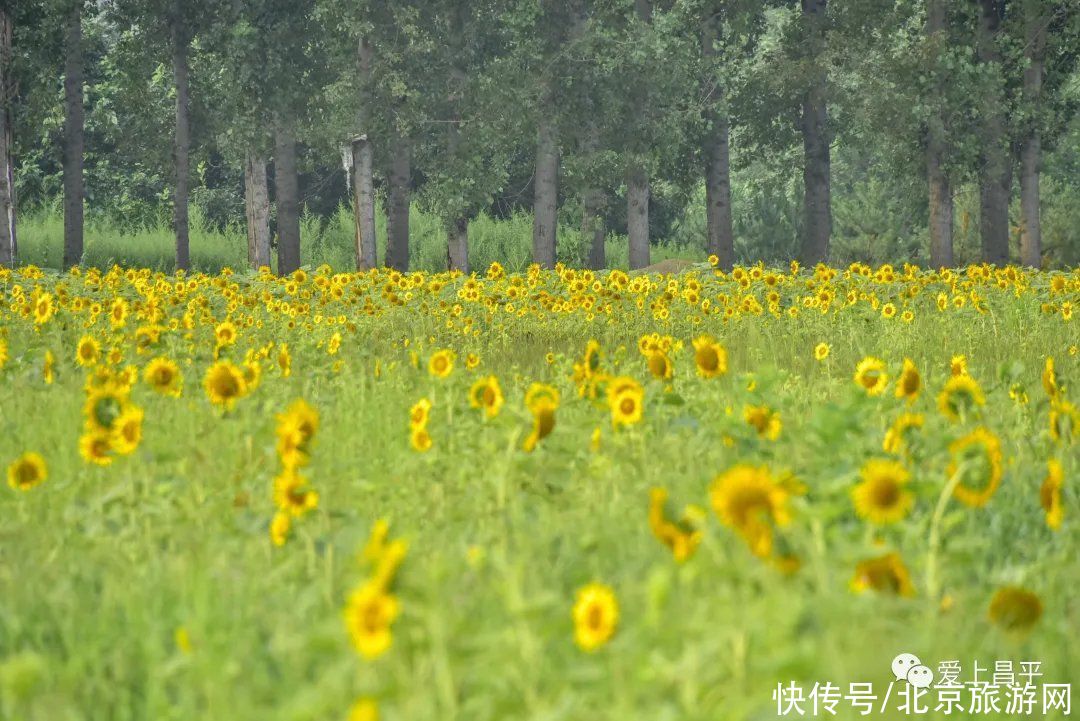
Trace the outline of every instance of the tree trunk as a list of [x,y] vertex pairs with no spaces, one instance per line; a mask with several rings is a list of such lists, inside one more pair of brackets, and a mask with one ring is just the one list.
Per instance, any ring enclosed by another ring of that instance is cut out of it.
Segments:
[[[939,109],[932,112],[928,122],[926,154],[929,206],[930,262],[933,268],[953,267],[953,203],[951,185],[944,167],[944,158],[946,150],[945,113]],[[943,71],[937,61],[946,46],[946,19],[945,0],[927,0],[927,35],[932,46],[935,71],[938,75],[938,85],[942,82],[941,75]]]
[[269,203],[266,164],[266,160],[253,151],[248,151],[245,163],[245,203],[248,243],[248,258],[250,266],[256,270],[263,266],[269,267],[271,263],[270,251]]
[[582,233],[589,245],[588,260],[588,267],[595,270],[601,270],[607,267],[605,243],[606,239],[605,223],[602,211],[605,204],[603,190],[593,188],[585,191],[583,201]]
[[447,245],[448,249],[447,262],[449,270],[457,270],[467,274],[469,270],[468,261],[468,233],[469,219],[464,217],[460,217],[448,224],[447,233]]
[[649,208],[650,188],[648,175],[642,165],[635,165],[628,174],[627,191],[627,217],[629,241],[629,269],[634,270],[650,265],[649,224]]
[[1039,108],[1041,99],[1046,37],[1046,19],[1039,11],[1040,3],[1028,2],[1026,10],[1026,52],[1028,63],[1023,80],[1023,93],[1027,114],[1027,122],[1021,145],[1021,166],[1020,191],[1022,223],[1021,228],[1020,254],[1022,264],[1036,268],[1042,267],[1040,203],[1040,168],[1041,139],[1039,129]]
[[84,182],[83,175],[84,127],[81,13],[81,3],[76,3],[71,10],[68,21],[65,55],[65,117],[63,171],[64,201],[64,246],[63,267],[68,268],[81,263],[84,246]]
[[408,271],[409,261],[409,221],[411,170],[411,150],[408,140],[395,130],[392,140],[392,157],[389,178],[389,198],[387,207],[388,233],[386,256],[385,262],[388,267],[404,272]]
[[370,43],[365,36],[358,42],[358,62],[361,87],[358,123],[361,134],[352,140],[352,166],[351,170],[356,222],[356,260],[358,271],[374,268],[377,264],[375,225],[374,167],[373,148],[367,134],[372,100],[370,88],[373,51]]
[[549,102],[545,102],[543,107],[539,109],[539,118],[534,180],[534,202],[533,261],[545,268],[554,268],[556,261],[559,153],[556,127],[550,114]]
[[176,113],[174,153],[175,167],[174,212],[174,223],[176,247],[176,268],[186,270],[190,267],[189,246],[189,157],[190,153],[188,40],[181,23],[183,12],[178,1],[172,25],[173,65],[176,93]]
[[12,151],[13,145],[13,124],[11,106],[14,96],[14,85],[12,68],[13,48],[13,22],[8,10],[0,5],[0,265],[14,266],[17,261],[17,245],[15,215],[15,195]]
[[721,107],[722,99],[714,73],[716,29],[714,19],[710,17],[704,19],[702,30],[702,54],[707,73],[703,80],[706,103],[705,111],[706,131],[702,149],[705,162],[706,215],[707,225],[707,252],[718,257],[720,269],[730,270],[734,263],[734,243],[731,201],[729,146],[729,122],[727,114]]
[[831,231],[830,142],[826,100],[827,78],[821,59],[825,41],[825,17],[827,0],[802,0],[802,14],[808,35],[807,40],[814,70],[814,76],[804,96],[802,106],[802,130],[804,145],[804,174],[803,231],[801,259],[805,266],[827,261]]
[[358,270],[365,270],[376,267],[375,200],[373,169],[373,149],[366,135],[362,135],[352,140],[352,182],[354,193],[356,228],[355,240]]
[[300,228],[298,176],[296,154],[296,141],[291,129],[279,124],[275,132],[275,191],[277,210],[278,250],[278,274],[284,276],[290,274],[300,268]]
[[[1012,165],[1005,128],[1003,92],[996,88],[983,98],[983,118],[982,159],[979,176],[980,182],[980,229],[984,261],[996,265],[1006,265],[1009,259],[1009,227],[1008,210],[1012,181]],[[981,0],[980,35],[978,45],[978,55],[981,63],[1000,79],[1001,56],[997,45],[1001,24],[1001,0]]]

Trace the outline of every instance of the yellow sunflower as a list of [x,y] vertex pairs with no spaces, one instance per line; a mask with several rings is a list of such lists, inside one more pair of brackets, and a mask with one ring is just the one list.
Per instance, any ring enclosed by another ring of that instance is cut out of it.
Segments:
[[1080,430],[1080,412],[1072,402],[1060,398],[1051,404],[1049,415],[1049,422],[1050,434],[1053,440],[1059,442],[1070,442]]
[[633,425],[641,421],[643,414],[643,407],[644,391],[640,384],[632,378],[625,377],[612,380],[609,386],[608,397],[613,427],[618,428]]
[[431,375],[438,378],[446,378],[452,373],[456,354],[451,350],[445,348],[434,353],[429,360],[428,366],[428,370]]
[[860,593],[871,590],[881,593],[910,597],[915,595],[915,589],[911,581],[910,574],[899,554],[894,552],[882,556],[868,559],[858,562],[850,585],[853,592]]
[[968,374],[954,375],[949,378],[938,397],[938,406],[943,415],[953,422],[959,422],[963,415],[985,404],[985,398],[982,390],[977,381]]
[[608,586],[597,583],[592,583],[578,590],[572,612],[575,631],[574,637],[577,645],[586,652],[592,652],[604,645],[614,634],[619,618],[619,607],[613,590]]
[[694,552],[702,539],[703,533],[690,522],[689,513],[685,514],[682,522],[674,522],[667,519],[665,512],[665,507],[668,495],[667,490],[660,488],[653,488],[650,492],[650,501],[648,517],[650,528],[656,538],[664,545],[670,549],[676,561],[680,563],[688,559]]
[[391,647],[393,638],[391,626],[400,613],[400,605],[396,598],[377,585],[370,583],[365,583],[351,593],[347,601],[344,611],[345,624],[354,647],[358,653],[368,660],[373,660],[384,654]]
[[1046,525],[1053,530],[1059,530],[1063,519],[1063,508],[1061,495],[1064,473],[1061,464],[1057,459],[1049,459],[1048,464],[1048,470],[1047,475],[1040,489],[1040,503],[1045,513]]
[[788,494],[783,486],[774,481],[767,467],[758,467],[747,464],[738,464],[716,477],[710,487],[710,501],[715,512],[723,523],[743,537],[754,554],[760,557],[768,557],[772,549],[774,527],[786,525],[790,519],[787,503]]
[[222,406],[227,409],[231,409],[237,400],[245,395],[248,389],[243,371],[230,361],[218,361],[207,369],[204,379],[204,386],[207,396],[213,404]]
[[429,419],[432,406],[431,402],[425,397],[416,402],[411,408],[409,414],[409,425],[410,429],[418,429],[426,427]]
[[902,464],[896,461],[883,459],[870,459],[862,468],[860,472],[861,482],[852,489],[852,498],[858,515],[869,522],[881,525],[895,523],[906,517],[914,504],[914,496],[905,487],[911,475]]
[[151,361],[146,367],[144,374],[144,381],[159,394],[178,398],[182,393],[183,381],[178,364],[167,358],[160,357]]
[[1041,618],[1043,611],[1043,605],[1037,594],[1021,587],[1009,586],[1000,589],[994,594],[989,605],[988,616],[992,623],[1007,631],[1016,632],[1023,632],[1031,629]]
[[553,431],[555,424],[555,412],[557,408],[557,394],[554,401],[549,395],[543,395],[533,399],[528,406],[533,416],[533,426],[532,430],[523,443],[523,450],[530,453],[535,449],[539,441],[548,436]]
[[907,434],[913,429],[923,428],[924,418],[921,413],[903,413],[895,420],[886,433],[883,443],[883,450],[888,453],[895,454],[900,454],[907,444]]
[[504,404],[504,397],[500,385],[496,376],[492,375],[485,378],[478,379],[472,386],[469,393],[470,407],[482,409],[485,417],[489,419],[496,417]]
[[101,347],[99,342],[91,336],[87,335],[81,338],[76,349],[76,362],[83,367],[90,367],[96,364],[100,360],[101,352]]
[[81,457],[88,463],[103,466],[111,464],[113,460],[111,433],[98,429],[86,431],[80,438],[79,449]]
[[774,411],[766,406],[745,406],[744,411],[744,418],[747,424],[755,429],[759,437],[774,442],[778,437],[782,429],[782,423],[779,412]]
[[903,368],[897,383],[895,394],[896,398],[903,398],[909,403],[914,402],[918,396],[922,386],[921,377],[917,368],[912,360],[905,358],[903,364]]
[[814,358],[818,361],[823,361],[827,359],[831,351],[829,344],[822,342],[816,345],[814,349]]
[[948,448],[952,457],[946,473],[951,479],[957,472],[962,473],[961,479],[955,489],[954,496],[963,503],[971,507],[980,507],[985,505],[996,492],[1002,477],[1002,453],[999,439],[985,427],[979,427],[970,433],[952,442]]
[[693,340],[693,346],[695,350],[695,363],[698,374],[705,378],[713,378],[726,374],[728,369],[728,359],[726,349],[709,335],[703,335]]
[[877,396],[883,394],[888,382],[888,376],[884,361],[872,356],[868,356],[858,363],[854,377],[854,381],[871,396]]
[[28,491],[46,480],[48,475],[46,462],[42,456],[35,452],[27,452],[20,456],[7,467],[7,483],[13,490]]
[[1042,384],[1045,391],[1051,400],[1057,400],[1059,392],[1058,381],[1053,357],[1047,357],[1041,377]]

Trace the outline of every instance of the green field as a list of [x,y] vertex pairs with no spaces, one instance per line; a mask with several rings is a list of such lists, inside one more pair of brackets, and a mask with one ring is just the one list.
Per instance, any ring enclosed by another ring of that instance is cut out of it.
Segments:
[[[544,271],[469,281],[452,275],[310,274],[292,280],[250,275],[173,277],[137,271],[67,275],[0,272],[0,460],[5,467],[26,451],[42,454],[48,478],[28,490],[3,487],[0,510],[0,718],[16,720],[344,720],[356,699],[371,698],[384,719],[774,719],[776,684],[872,682],[884,694],[893,656],[910,651],[937,673],[939,661],[958,659],[968,680],[974,663],[1042,661],[1042,684],[1072,682],[1080,665],[1077,497],[1076,409],[1069,400],[1080,372],[1080,328],[1070,314],[1080,298],[1080,274],[974,268],[949,274],[854,268],[834,274],[755,271],[727,277],[705,270],[670,278]],[[355,651],[343,615],[350,593],[373,572],[360,556],[379,518],[409,547],[387,592],[400,606],[389,649],[371,660]],[[302,470],[318,506],[293,518],[289,539],[277,547],[267,531],[275,514],[274,478],[283,472],[278,416],[300,398],[319,413]],[[895,523],[879,525],[857,513],[851,492],[871,459],[890,459],[911,474],[901,490],[911,498]],[[782,515],[755,505],[742,528],[717,513],[714,479],[742,463],[765,468]],[[590,653],[577,647],[571,611],[577,590],[594,581],[611,587],[620,610],[613,636]],[[104,466],[83,459],[79,442],[113,417],[87,405],[103,387],[114,390],[121,408],[142,410],[141,437],[131,449],[105,433]],[[649,526],[650,488],[667,489],[672,519],[687,505],[701,545],[680,563]],[[203,382],[216,355],[247,374],[231,410],[212,403]],[[911,591],[894,575],[857,594],[857,565],[895,551],[910,577]],[[1039,617],[988,612],[996,591],[1021,586],[1040,598]],[[996,461],[953,445],[981,426],[1001,442],[1000,487],[986,488]],[[155,357],[176,361],[184,385],[178,398],[154,392],[145,371]],[[727,373],[703,378],[693,341],[708,334],[727,349]],[[474,382],[495,375],[506,402],[491,419],[468,403]],[[941,410],[940,392],[955,374],[974,380],[986,403],[953,399],[954,421]],[[1052,458],[1064,469],[1055,531],[1039,498]],[[889,378],[878,396],[852,378],[866,356],[883,359]],[[882,443],[895,418],[910,411],[925,420],[893,454]],[[430,400],[429,451],[411,445],[409,407]],[[910,402],[895,391],[905,357],[917,366],[922,384]],[[641,419],[614,427],[615,410],[629,395],[642,403]],[[764,406],[780,423],[760,432],[747,421],[747,408]],[[524,396],[534,381],[559,391],[555,408]],[[556,422],[530,453],[522,447],[546,411]],[[81,367],[75,354],[84,335],[100,344],[100,357]],[[428,368],[440,348],[457,354],[445,379]],[[953,491],[961,486],[986,495],[985,505],[969,508]],[[602,349],[596,365],[581,366],[590,337]],[[123,327],[111,322],[117,297],[129,303]],[[54,382],[43,379],[46,350],[55,354]],[[277,359],[285,342],[292,362],[286,378]],[[857,717],[845,702],[838,718]],[[966,374],[950,365],[963,355]]]

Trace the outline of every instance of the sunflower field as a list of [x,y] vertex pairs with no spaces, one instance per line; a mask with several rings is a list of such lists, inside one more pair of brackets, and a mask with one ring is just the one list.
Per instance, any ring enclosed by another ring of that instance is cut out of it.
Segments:
[[[511,275],[495,263],[480,275],[300,270],[283,279],[269,273],[167,274],[145,270],[0,270],[0,516],[0,719],[38,720],[565,719],[759,719],[779,717],[778,685],[871,682],[883,693],[896,654],[915,653],[940,676],[938,661],[959,660],[969,681],[972,665],[1038,660],[1045,683],[1078,679],[1080,622],[1077,499],[1080,356],[1080,274],[979,266],[934,272],[909,267],[717,268],[703,263],[678,276],[531,268]],[[998,704],[971,716],[1011,718],[1006,683]],[[870,717],[903,718],[893,699]],[[833,717],[861,717],[846,704]]]

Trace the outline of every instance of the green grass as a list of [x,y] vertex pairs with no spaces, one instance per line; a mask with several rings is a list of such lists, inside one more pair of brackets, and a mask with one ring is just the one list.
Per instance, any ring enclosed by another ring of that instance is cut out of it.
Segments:
[[[225,415],[209,404],[200,383],[213,354],[212,326],[226,316],[226,300],[207,286],[209,312],[192,334],[167,333],[152,354],[135,351],[133,323],[119,335],[63,310],[42,328],[7,311],[11,285],[0,280],[0,329],[12,356],[0,372],[0,463],[34,449],[47,457],[50,478],[28,493],[2,488],[0,506],[0,718],[13,721],[287,721],[342,719],[357,696],[378,698],[384,720],[770,719],[776,683],[872,682],[883,695],[894,655],[913,651],[929,664],[959,658],[968,679],[972,662],[1040,660],[1046,683],[1075,681],[1080,627],[1076,446],[1051,441],[1039,373],[1051,354],[1063,379],[1080,379],[1079,326],[1039,312],[1048,279],[1036,275],[1022,295],[980,285],[990,311],[933,309],[937,284],[910,301],[915,321],[886,320],[864,303],[826,315],[806,309],[798,318],[745,315],[727,323],[675,301],[665,322],[625,300],[611,318],[578,312],[518,317],[469,305],[480,335],[464,335],[422,290],[404,308],[382,306],[376,318],[349,311],[356,333],[304,319],[293,331],[259,302],[231,316],[258,320],[224,356],[237,358],[271,340],[290,343],[294,360],[292,377],[282,379],[269,361],[259,388]],[[181,361],[186,391],[179,400],[158,396],[140,383],[131,396],[146,412],[144,441],[135,454],[98,469],[79,460],[84,372],[73,363],[74,346],[86,331],[118,344],[136,366],[161,353]],[[708,486],[716,475],[740,461],[794,471],[808,492],[790,500],[793,520],[782,536],[803,567],[789,578],[756,557],[709,509]],[[366,575],[356,556],[380,516],[410,545],[395,591],[403,604],[390,652],[370,663],[352,651],[341,617],[345,597]],[[275,416],[297,397],[310,401],[322,415],[308,474],[321,500],[283,549],[269,544]],[[865,460],[881,456],[884,429],[904,409],[924,413],[928,422],[907,459],[917,500],[910,517],[893,526],[873,530],[853,515],[849,492]],[[947,502],[937,521],[951,441],[981,422],[1002,437],[1006,478],[987,508],[971,509]],[[614,433],[607,410],[578,397],[568,377],[589,336],[602,341],[605,369],[635,376],[646,386],[643,423]],[[709,510],[702,546],[681,566],[649,532],[646,515],[650,487],[669,488],[676,510],[691,502]],[[614,587],[622,615],[612,643],[589,655],[574,647],[570,610],[576,589],[594,580]],[[926,389],[911,407],[891,393],[870,399],[851,383],[854,366],[867,353],[881,356],[895,375],[906,356],[922,368]],[[956,426],[937,413],[935,400],[954,354],[966,354],[987,395],[986,407]],[[902,553],[918,593],[910,599],[848,591],[855,562],[888,550]],[[1016,582],[1041,596],[1046,613],[1030,634],[1007,634],[987,621],[987,605],[995,589]],[[522,397],[533,380],[553,383],[563,392],[555,430],[532,455],[519,448],[532,423]],[[649,378],[635,341],[652,330],[683,340],[672,390]],[[1052,455],[1066,464],[1065,525],[1056,533],[1046,528],[1037,493]],[[689,339],[711,332],[729,348],[730,374],[712,381],[695,377]],[[467,405],[468,386],[480,373],[497,375],[508,398],[503,412],[488,422]],[[406,412],[422,396],[433,400],[430,453],[409,449]],[[742,408],[764,402],[781,413],[784,431],[774,443],[759,440],[742,420]],[[458,351],[458,367],[446,381],[428,375],[424,363],[441,346]],[[901,303],[898,286],[859,281],[855,287]],[[57,381],[44,385],[40,365],[46,348],[58,355]],[[245,294],[282,293],[281,286],[234,277]],[[325,341],[337,329],[345,335],[339,355],[327,356]],[[813,361],[812,348],[823,340],[833,345],[827,362]],[[806,292],[802,282],[783,287],[785,305]],[[461,367],[469,351],[483,359],[475,374]],[[1027,389],[1029,404],[1009,400],[1014,383]],[[190,654],[174,638],[181,627],[191,636]],[[182,316],[187,303],[164,304],[171,317]],[[708,298],[733,289],[707,281]],[[595,428],[603,434],[599,452],[588,449]]]
[[[112,265],[169,270],[175,266],[175,235],[168,224],[125,230],[106,219],[90,217],[85,230],[84,266],[106,269]],[[482,213],[470,223],[470,268],[481,272],[496,260],[509,270],[523,270],[532,260],[532,216],[522,212],[505,219],[494,219]],[[336,214],[322,219],[306,214],[301,221],[301,258],[304,266],[314,268],[325,263],[342,272],[355,269],[354,222],[351,208],[341,207]],[[192,206],[190,229],[190,256],[193,269],[214,273],[227,266],[238,270],[247,266],[247,242],[244,227],[212,228],[206,223],[197,204]],[[56,208],[48,207],[19,216],[19,261],[45,268],[59,268],[63,255],[63,215]],[[446,234],[439,219],[414,207],[410,214],[410,269],[433,272],[446,269]],[[584,267],[589,249],[579,229],[564,226],[559,229],[558,259],[575,267]],[[659,244],[652,247],[653,263],[668,258],[704,259],[704,250],[684,245]],[[628,249],[626,237],[612,233],[605,246],[610,268],[628,268]],[[376,213],[377,253],[380,263],[385,256],[386,230],[385,213]],[[276,251],[271,254],[276,265]]]

